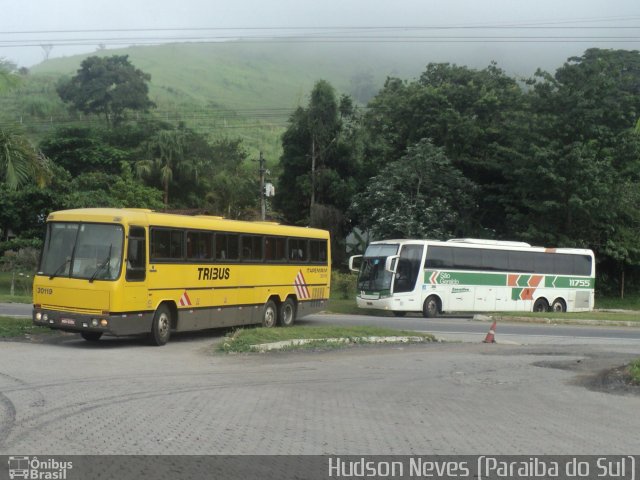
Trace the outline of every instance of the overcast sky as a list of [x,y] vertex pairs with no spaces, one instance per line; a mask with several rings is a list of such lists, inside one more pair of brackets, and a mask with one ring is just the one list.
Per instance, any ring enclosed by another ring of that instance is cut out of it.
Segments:
[[[50,58],[95,50],[100,43],[110,48],[129,43],[145,44],[175,40],[190,41],[221,41],[226,39],[292,35],[307,35],[312,42],[328,37],[334,42],[347,37],[372,44],[377,41],[434,42],[433,36],[446,36],[447,47],[452,56],[480,45],[487,51],[533,45],[552,54],[560,50],[580,53],[591,46],[640,49],[640,0],[277,0],[0,0],[0,56],[21,66],[31,66],[43,60],[45,51],[40,45],[51,45]],[[462,27],[454,29],[438,29],[432,27]],[[343,27],[357,27],[349,31]]]

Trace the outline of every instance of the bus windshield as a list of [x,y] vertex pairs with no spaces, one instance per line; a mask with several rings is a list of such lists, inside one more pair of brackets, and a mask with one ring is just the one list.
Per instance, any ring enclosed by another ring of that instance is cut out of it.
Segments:
[[385,270],[385,263],[388,256],[396,255],[398,251],[398,244],[372,244],[366,249],[362,262],[358,279],[358,290],[363,291],[374,291],[376,292],[389,291],[391,287],[391,282],[393,277],[392,273]]
[[124,235],[122,225],[82,223],[53,222],[48,225],[42,257],[38,274],[47,275],[53,278],[58,276],[83,279],[88,279],[91,283],[95,280],[116,280],[120,274]]

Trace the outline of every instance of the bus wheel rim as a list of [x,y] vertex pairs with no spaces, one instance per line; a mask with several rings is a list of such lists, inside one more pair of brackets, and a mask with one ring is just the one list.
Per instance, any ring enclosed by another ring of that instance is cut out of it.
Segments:
[[158,332],[161,337],[165,337],[167,334],[169,330],[169,319],[167,315],[163,313],[159,318],[158,325]]
[[437,310],[437,304],[435,300],[430,300],[427,305],[428,312],[431,314],[434,314]]
[[273,309],[274,308],[268,307],[265,312],[264,319],[265,326],[270,326],[274,325],[275,321],[275,313]]

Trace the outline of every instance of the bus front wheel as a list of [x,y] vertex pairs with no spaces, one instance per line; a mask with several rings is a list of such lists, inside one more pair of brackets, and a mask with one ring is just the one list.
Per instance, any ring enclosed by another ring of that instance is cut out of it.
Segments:
[[263,309],[262,318],[262,326],[266,328],[272,328],[276,326],[278,317],[276,304],[272,300],[268,300],[265,304]]
[[150,336],[150,341],[152,345],[159,346],[165,345],[169,340],[171,332],[171,313],[169,309],[166,305],[163,304],[159,306],[154,315]]
[[291,298],[287,298],[281,306],[279,311],[280,315],[279,322],[281,326],[286,327],[292,326],[295,322],[296,312],[296,307],[295,303]]
[[423,316],[427,318],[433,318],[438,316],[440,309],[439,300],[436,296],[432,295],[425,300],[423,307]]

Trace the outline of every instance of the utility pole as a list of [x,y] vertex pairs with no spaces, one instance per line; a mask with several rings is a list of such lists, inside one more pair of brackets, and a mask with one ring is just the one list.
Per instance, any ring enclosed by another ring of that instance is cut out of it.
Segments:
[[260,193],[261,213],[261,217],[262,221],[266,221],[266,203],[265,180],[265,173],[267,173],[265,166],[265,160],[263,156],[262,151],[260,151],[259,158],[259,164],[260,186]]
[[267,197],[273,197],[275,194],[275,190],[274,185],[270,182],[266,182],[265,176],[272,174],[269,170],[264,167],[266,162],[263,156],[262,152],[260,152],[258,161],[259,163],[260,193],[261,213],[261,217],[262,221],[266,221],[266,201]]
[[312,211],[315,203],[315,192],[316,186],[315,188],[316,180],[316,160],[315,141],[315,137],[316,136],[312,135],[311,154],[311,190],[310,207],[310,211]]

